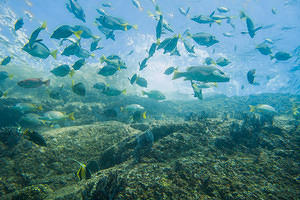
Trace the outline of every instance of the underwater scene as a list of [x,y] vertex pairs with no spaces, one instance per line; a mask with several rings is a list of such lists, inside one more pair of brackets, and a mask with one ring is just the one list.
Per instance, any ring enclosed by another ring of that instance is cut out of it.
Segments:
[[0,0],[0,199],[7,200],[177,200],[300,200],[300,23],[300,0],[295,0]]

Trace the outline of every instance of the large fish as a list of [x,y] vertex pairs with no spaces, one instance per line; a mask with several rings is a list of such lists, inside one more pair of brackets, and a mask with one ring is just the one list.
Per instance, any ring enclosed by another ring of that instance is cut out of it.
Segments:
[[200,66],[192,66],[188,68],[186,72],[179,72],[175,71],[173,76],[173,80],[176,79],[183,77],[185,77],[185,80],[192,80],[204,82],[229,82],[230,78],[222,71],[216,67],[215,66],[211,66],[204,65]]

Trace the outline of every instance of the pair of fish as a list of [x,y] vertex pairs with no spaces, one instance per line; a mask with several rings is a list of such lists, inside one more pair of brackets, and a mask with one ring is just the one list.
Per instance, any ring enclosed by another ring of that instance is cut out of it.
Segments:
[[133,84],[135,83],[140,86],[143,87],[147,88],[147,80],[145,78],[141,77],[136,74],[134,74],[131,78],[130,80],[129,78],[130,83]]
[[69,0],[69,5],[67,2],[66,7],[70,13],[74,14],[75,17],[80,20],[84,22],[86,22],[85,18],[85,14],[83,9],[82,8],[79,4],[77,0]]
[[113,75],[118,71],[122,69],[127,69],[126,64],[119,56],[115,55],[111,55],[107,57],[103,56],[100,58],[100,62],[102,63],[106,63],[106,65],[99,70],[98,74],[102,75],[103,76],[109,76]]

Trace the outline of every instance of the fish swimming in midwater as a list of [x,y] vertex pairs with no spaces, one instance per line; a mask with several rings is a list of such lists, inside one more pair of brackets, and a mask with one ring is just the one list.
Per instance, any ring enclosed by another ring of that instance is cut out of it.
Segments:
[[216,65],[216,63],[213,58],[209,57],[205,58],[204,64],[205,63],[207,65]]
[[10,62],[12,58],[11,56],[8,56],[6,57],[2,60],[0,64],[4,66],[10,63]]
[[195,48],[194,44],[193,47],[186,39],[182,39],[184,46],[187,52],[194,54],[195,53],[194,46]]
[[14,27],[15,32],[16,31],[22,28],[24,24],[23,18],[20,18],[15,22]]
[[90,46],[90,50],[91,52],[96,50],[100,50],[104,48],[105,47],[98,47],[98,44],[101,39],[102,38],[97,38],[99,39],[96,39],[92,42]]
[[273,115],[277,113],[277,112],[274,107],[271,106],[266,104],[258,104],[260,105],[252,106],[254,105],[249,105],[250,109],[250,112],[256,112],[269,115]]
[[18,82],[17,85],[24,88],[37,88],[42,86],[43,85],[49,86],[50,82],[50,79],[48,80],[43,81],[41,78],[31,78],[33,79],[29,79],[23,80]]
[[262,42],[264,43],[260,43],[260,44],[256,46],[256,48],[261,54],[266,55],[270,55],[272,54],[272,50],[271,49],[266,43],[267,42]]
[[95,83],[93,86],[93,88],[97,89],[101,91],[103,91],[107,86],[108,85],[102,82],[97,82],[99,83]]
[[194,93],[194,97],[198,98],[199,100],[203,100],[203,98],[202,89],[197,86],[197,84],[196,84],[191,81],[191,85]]
[[69,65],[64,64],[62,65],[61,65],[55,68],[50,71],[52,73],[56,76],[63,77],[69,74],[72,76],[72,72],[69,66]]
[[74,31],[72,26],[67,25],[63,25],[59,27],[52,33],[52,34],[50,38],[59,39],[67,38],[71,36],[73,34],[79,39],[82,33],[82,31]]
[[78,60],[72,65],[72,68],[75,70],[79,70],[85,63],[85,59],[83,58]]
[[104,76],[111,76],[115,74],[119,69],[120,71],[120,67],[114,65],[108,64],[106,65],[99,70],[98,74]]
[[142,95],[144,95],[149,96],[147,97],[153,99],[158,100],[164,100],[166,98],[164,94],[161,92],[157,90],[152,90],[148,92],[144,91],[142,91]]
[[188,68],[186,72],[179,72],[175,71],[173,75],[173,80],[181,77],[185,77],[185,80],[192,80],[204,82],[229,82],[230,78],[222,71],[216,67],[214,66],[200,65],[202,66],[192,66]]
[[204,46],[209,47],[219,42],[216,38],[216,37],[208,33],[201,32],[194,34],[189,34],[188,32],[188,36],[192,38],[197,44]]
[[11,79],[13,78],[13,75],[12,74],[8,74],[8,72],[4,71],[0,71],[0,81],[2,81],[8,78]]
[[112,6],[112,4],[110,3],[102,3],[103,8],[104,7],[111,8]]
[[95,19],[101,24],[101,25],[109,29],[114,30],[119,30],[126,31],[132,28],[136,29],[137,31],[137,25],[130,25],[129,23],[122,19],[117,17],[115,17],[108,15],[103,15]]
[[222,67],[224,67],[231,63],[232,62],[228,61],[230,60],[224,57],[220,57],[216,60],[216,64]]
[[259,85],[259,83],[255,82],[254,78],[255,80],[255,77],[256,69],[251,69],[253,70],[249,70],[247,73],[247,79],[250,84],[255,85]]
[[187,10],[184,10],[184,8],[178,8],[178,9],[180,13],[181,14],[185,16],[187,16],[190,10],[190,7],[188,7]]
[[157,43],[152,43],[152,44],[149,50],[148,55],[149,53],[148,58],[149,58],[153,56],[155,52],[157,47]]
[[105,90],[102,90],[102,93],[108,96],[118,96],[122,94],[126,94],[126,89],[120,90],[116,88],[109,86],[108,86],[103,89]]
[[72,91],[76,94],[80,96],[85,96],[86,94],[86,90],[84,84],[81,82],[80,82],[76,84],[75,85],[74,81],[72,81]]
[[217,10],[221,13],[226,13],[230,11],[231,10],[225,7],[218,7]]
[[280,61],[284,61],[289,59],[293,56],[291,54],[286,52],[281,51],[277,52],[274,56],[272,55],[270,55],[271,59],[271,60],[275,58],[276,60]]
[[137,76],[136,80],[136,84],[142,87],[148,88],[147,87],[147,80],[145,78],[138,76]]
[[93,39],[98,39],[98,36],[93,35],[92,31],[91,30],[91,29],[86,26],[82,25],[75,25],[73,28],[73,29],[75,32],[79,32],[80,33],[80,37],[83,38],[88,39],[92,38]]
[[59,111],[49,111],[45,113],[44,112],[43,116],[40,117],[40,120],[50,121],[54,122],[56,121],[60,121],[68,119],[75,120],[74,113],[75,112],[73,112],[69,114],[65,114]]
[[139,63],[140,68],[139,69],[140,71],[147,67],[147,62],[149,58],[144,58],[142,62]]
[[170,67],[166,69],[164,73],[166,75],[170,75],[179,68],[177,67]]
[[42,120],[38,119],[40,118],[40,115],[33,113],[28,113],[24,115],[23,115],[20,120],[20,123],[25,126],[30,126],[34,127],[39,126],[44,124]]
[[246,13],[241,12],[240,18],[242,19],[246,19],[246,23],[248,31],[249,32],[241,32],[242,34],[246,34],[248,33],[251,38],[255,38],[254,37],[257,31],[263,28],[262,26],[255,28],[253,21],[249,17],[244,14]]
[[161,43],[160,42],[161,34],[162,34],[163,22],[163,15],[160,15],[159,18],[156,28],[156,34],[157,44]]
[[56,57],[58,50],[53,50],[55,51],[50,52],[49,48],[44,44],[40,42],[34,42],[34,43],[30,45],[28,42],[22,49],[23,50],[31,55],[31,56],[40,58],[45,59],[49,57],[49,55],[56,59]]
[[139,0],[132,0],[132,4],[141,11],[143,11],[143,7],[141,5]]
[[27,113],[31,112],[42,111],[43,109],[41,105],[38,106],[38,105],[30,103],[20,103],[16,104],[14,107],[13,105],[13,109],[14,109],[22,113]]
[[85,18],[85,14],[84,11],[80,5],[79,5],[77,0],[69,0],[69,4],[66,3],[66,8],[67,8],[69,12],[73,13],[76,18],[84,22],[86,22]]

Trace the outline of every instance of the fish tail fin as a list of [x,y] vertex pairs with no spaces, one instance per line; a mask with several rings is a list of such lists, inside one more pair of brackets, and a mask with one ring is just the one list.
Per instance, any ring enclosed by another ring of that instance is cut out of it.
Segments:
[[149,11],[147,11],[147,13],[149,17],[153,17],[155,15]]
[[48,22],[44,21],[41,27],[42,29],[46,29],[47,25],[47,23]]
[[7,97],[8,93],[8,91],[6,91],[3,93],[3,97]]
[[37,106],[37,110],[42,111],[43,109],[42,105],[38,105],[40,106]]
[[44,80],[44,84],[47,86],[51,85],[50,84],[50,79],[49,79],[45,81]]
[[215,20],[215,22],[219,25],[221,25],[222,20]]
[[272,60],[276,57],[274,55],[270,55],[270,59]]
[[50,54],[55,60],[57,57],[58,50],[55,50],[51,52]]
[[218,86],[217,82],[215,82],[212,84],[216,87],[218,87]]
[[73,79],[72,82],[72,88],[75,84],[75,81]]
[[9,74],[8,77],[10,79],[12,79],[14,75],[13,74]]
[[126,95],[126,89],[124,89],[123,91],[122,89],[122,94]]
[[[93,53],[89,55],[94,58],[95,56],[95,54]],[[98,49],[99,49],[99,48],[98,47]]]
[[81,34],[84,32],[82,30],[78,30],[80,31],[76,31],[72,33],[79,39],[81,38]]
[[69,119],[73,120],[74,121],[75,120],[74,113],[73,111],[72,113],[71,113],[68,115]]
[[138,25],[133,25],[132,28],[135,28],[133,29],[138,30]]
[[72,69],[69,74],[71,78],[74,76],[75,72],[75,71],[76,70]]
[[263,26],[259,26],[261,27],[257,27],[255,30],[254,28],[254,32],[256,32],[261,29],[263,28]]
[[103,54],[100,58],[100,62],[103,63],[106,59],[106,58]]
[[251,105],[249,105],[250,109],[250,112],[254,112],[255,110],[255,106]]
[[172,80],[178,79],[179,78],[183,76],[183,73],[178,71],[174,71]]
[[125,110],[123,106],[121,106],[120,109],[121,112],[124,112]]
[[146,119],[147,118],[146,113],[146,111],[142,113],[143,120],[144,119]]
[[161,44],[160,43],[160,38],[158,38],[156,42],[157,45]]
[[146,95],[147,93],[148,92],[142,91],[142,95]]
[[128,29],[127,25],[128,27],[128,23],[126,23],[121,25],[122,26],[123,26],[125,31],[129,30]]

